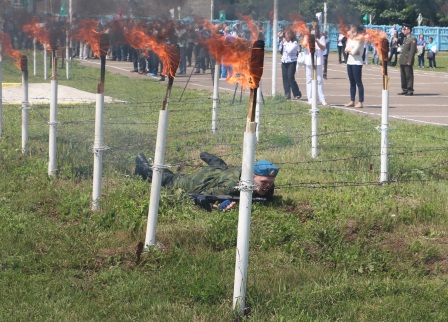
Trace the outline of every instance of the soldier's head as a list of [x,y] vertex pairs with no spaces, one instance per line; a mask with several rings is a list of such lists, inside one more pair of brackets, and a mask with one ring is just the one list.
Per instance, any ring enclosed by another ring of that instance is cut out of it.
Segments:
[[407,36],[411,33],[412,29],[412,26],[409,24],[405,24],[407,23],[403,24],[402,29],[403,34],[406,36]]
[[275,179],[278,173],[279,169],[275,164],[268,160],[261,160],[256,162],[254,168],[254,182],[258,187],[257,194],[261,196],[265,195],[269,191],[272,189]]

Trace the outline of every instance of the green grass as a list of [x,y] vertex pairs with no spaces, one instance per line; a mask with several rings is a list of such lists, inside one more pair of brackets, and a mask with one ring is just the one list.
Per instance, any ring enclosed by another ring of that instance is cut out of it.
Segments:
[[[182,197],[182,193],[163,191],[156,237],[163,247],[146,252],[138,261],[136,253],[137,244],[144,241],[150,185],[132,176],[134,158],[139,151],[153,157],[158,116],[167,85],[145,79],[132,79],[108,73],[106,77],[106,94],[124,100],[129,104],[105,104],[105,144],[112,148],[104,153],[103,193],[100,213],[91,213],[90,208],[93,162],[94,103],[59,106],[57,178],[47,177],[49,105],[35,105],[30,112],[29,150],[25,156],[21,152],[20,106],[3,105],[3,135],[0,141],[0,287],[0,321],[230,321],[238,318],[231,312],[238,211],[207,213]],[[256,149],[257,159],[270,158],[281,168],[277,183],[276,200],[270,204],[253,206],[247,296],[251,321],[446,321],[448,317],[448,239],[447,128],[391,121],[389,167],[391,184],[378,185],[380,162],[380,133],[374,128],[380,124],[379,119],[345,113],[331,108],[321,108],[319,116],[319,158],[311,159],[309,106],[266,97],[262,115],[261,139]],[[218,133],[211,134],[211,92],[186,90],[182,102],[178,102],[182,88],[177,86],[172,92],[166,160],[176,172],[190,173],[203,166],[198,157],[203,149],[217,154],[233,165],[241,164],[242,142],[247,110],[247,97],[231,105],[232,95],[221,95]],[[58,82],[94,93],[100,71],[75,64],[72,80]],[[4,82],[20,82],[20,74],[9,60],[4,60]],[[29,78],[33,82],[42,82],[39,76]]]

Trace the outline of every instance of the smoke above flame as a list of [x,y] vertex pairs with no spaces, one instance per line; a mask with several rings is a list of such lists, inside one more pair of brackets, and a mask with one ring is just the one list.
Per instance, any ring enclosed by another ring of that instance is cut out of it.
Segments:
[[309,34],[309,30],[306,24],[300,16],[296,14],[297,15],[291,15],[290,17],[293,22],[292,26],[289,28],[293,31],[299,36],[304,36]]
[[250,32],[251,36],[253,40],[257,40],[260,31],[258,27],[254,22],[251,16],[238,15],[239,19],[244,21],[246,24]]
[[93,52],[96,56],[106,55],[108,50],[109,42],[107,31],[100,25],[98,21],[94,20],[85,19],[80,21],[76,28],[73,32],[73,40],[85,42],[90,45]]
[[341,34],[348,38],[349,26],[344,22],[343,18],[339,17],[339,30]]
[[231,76],[226,80],[230,83],[238,83],[244,87],[257,88],[263,71],[264,48],[254,48],[254,41],[230,36],[226,37],[219,33],[216,26],[209,21],[204,21],[204,27],[210,31],[210,38],[204,40],[203,43],[206,47],[210,55],[218,62],[227,66],[232,66],[233,71]]
[[28,37],[33,38],[34,38],[38,41],[43,44],[48,44],[50,43],[50,39],[49,30],[46,29],[45,24],[46,23],[42,23],[35,17],[33,17],[31,22],[26,24],[22,27],[23,31],[28,34]]
[[125,34],[127,40],[132,47],[136,49],[148,50],[152,50],[160,59],[163,65],[163,69],[162,74],[170,77],[174,77],[180,60],[179,48],[175,45],[169,45],[165,43],[154,35],[149,35],[146,31],[143,25],[140,25],[128,30]]
[[19,69],[20,71],[21,67],[21,62],[22,54],[18,51],[14,49],[13,49],[12,45],[11,40],[8,34],[7,34],[0,32],[0,42],[2,51],[0,54],[4,54],[14,59],[15,60],[15,64]]
[[30,23],[27,23],[22,26],[22,30],[26,33],[29,38],[34,38],[41,43],[46,45],[50,45],[50,49],[55,50],[57,49],[58,40],[65,43],[65,23],[57,20],[53,17],[48,17],[45,22],[40,22],[37,17],[32,17]]
[[379,58],[383,61],[387,61],[388,59],[389,46],[388,42],[387,35],[386,33],[380,30],[367,29],[366,32],[365,38],[366,40],[371,42],[375,47],[379,56]]

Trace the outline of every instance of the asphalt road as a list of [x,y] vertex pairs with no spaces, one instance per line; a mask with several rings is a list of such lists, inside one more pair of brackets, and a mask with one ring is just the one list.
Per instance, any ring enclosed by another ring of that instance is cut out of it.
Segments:
[[[388,71],[390,79],[389,101],[390,105],[389,117],[414,122],[442,126],[448,126],[448,74],[431,71],[427,69],[414,69],[414,96],[407,97],[396,95],[401,91],[400,72],[398,67],[389,67]],[[324,108],[336,108],[358,113],[381,117],[382,85],[381,67],[377,65],[363,65],[363,82],[365,89],[365,100],[363,109],[345,108],[344,104],[350,101],[349,90],[349,82],[346,70],[346,65],[338,63],[336,54],[330,54],[328,69],[328,79],[324,81],[324,90],[329,106]],[[187,88],[194,89],[208,90],[212,93],[213,87],[210,70],[203,74],[192,74]],[[137,77],[150,79],[154,81],[158,79],[130,72],[133,65],[129,62],[107,61],[107,71],[119,73],[129,77]],[[264,70],[262,80],[262,89],[264,96],[272,95],[272,55],[266,54],[264,62]],[[303,96],[301,101],[306,102],[305,70],[303,69],[296,74],[296,79]],[[280,60],[277,65],[276,93],[283,96]],[[177,76],[174,85],[184,87],[191,72],[191,67],[188,67],[186,75]],[[220,80],[219,84],[220,92],[234,93],[235,85]],[[82,64],[99,67],[99,60],[82,60]],[[248,90],[244,94],[248,94]]]

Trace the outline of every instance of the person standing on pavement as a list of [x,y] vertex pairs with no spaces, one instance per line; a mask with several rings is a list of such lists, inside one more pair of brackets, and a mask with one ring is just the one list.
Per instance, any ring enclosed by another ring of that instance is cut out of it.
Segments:
[[420,33],[419,38],[417,41],[418,63],[418,67],[424,68],[425,61],[424,59],[426,48],[426,41],[423,34],[421,34]]
[[412,36],[411,31],[412,27],[408,24],[403,24],[402,31],[405,36],[402,46],[401,54],[399,58],[401,81],[402,92],[397,94],[400,95],[412,96],[414,91],[413,84],[414,86],[414,81],[413,68],[415,56],[417,49],[417,42],[416,38]]
[[338,41],[337,45],[338,51],[338,56],[339,62],[340,64],[344,62],[346,62],[345,59],[345,48],[347,39],[345,35],[342,33],[341,32],[338,36]]
[[433,41],[433,37],[429,37],[428,50],[427,56],[429,64],[429,68],[436,68],[436,61],[435,59],[437,51],[437,43]]
[[325,38],[325,49],[323,53],[323,60],[324,58],[323,65],[323,77],[326,81],[327,77],[328,58],[330,46],[330,39],[326,30],[325,29],[322,33],[322,34]]
[[291,92],[292,90],[294,100],[297,100],[301,98],[301,93],[299,89],[298,85],[295,79],[296,66],[299,47],[295,33],[291,30],[287,30],[284,35],[281,45],[281,49],[282,55],[281,59],[282,65],[282,78],[283,82],[284,94],[286,99],[291,99]]
[[[347,64],[347,71],[350,83],[350,93],[351,101],[344,106],[348,107],[353,107],[362,108],[364,100],[364,88],[362,78],[363,59],[362,57],[364,49],[364,26],[362,25],[357,26],[352,24],[350,32],[350,36],[347,42],[347,45],[345,50],[348,55]],[[359,99],[358,103],[355,105],[356,92],[358,88],[358,93]]]

